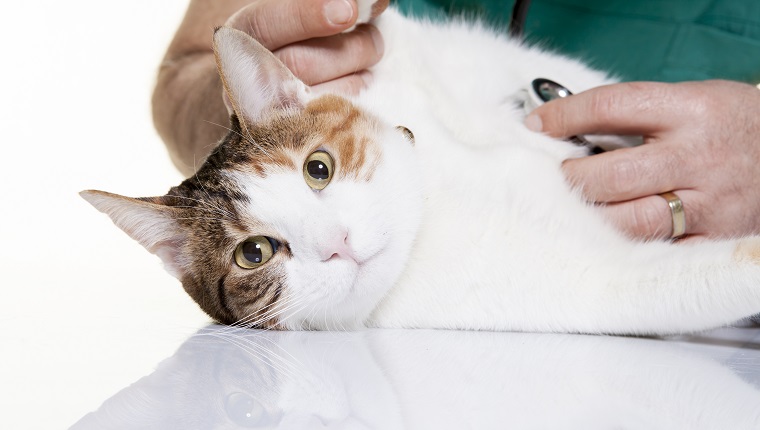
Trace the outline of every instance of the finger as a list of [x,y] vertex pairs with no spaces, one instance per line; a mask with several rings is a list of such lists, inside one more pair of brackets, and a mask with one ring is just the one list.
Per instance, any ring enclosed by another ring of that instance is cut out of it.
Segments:
[[325,38],[308,40],[304,42],[287,46],[273,53],[299,78],[308,85],[313,85],[328,81],[366,69],[375,64],[381,59],[384,48],[381,33],[372,25],[362,25],[352,32]]
[[589,201],[604,203],[625,201],[682,188],[691,188],[695,179],[702,176],[694,160],[686,160],[689,156],[676,146],[656,143],[651,143],[633,148],[625,148],[588,157],[566,160],[563,164],[563,171],[572,185],[578,188]]
[[542,131],[554,137],[566,137],[583,134],[653,135],[660,131],[669,129],[686,113],[684,107],[690,104],[679,98],[682,92],[679,85],[650,82],[630,82],[599,87],[568,97],[554,100],[539,107],[526,119],[526,125],[535,131]]
[[[600,208],[606,217],[620,230],[630,237],[643,240],[671,239],[673,233],[674,225],[674,217],[667,200],[659,195],[652,195],[629,201],[605,205]],[[700,200],[701,196],[699,192],[691,190],[678,190],[674,192],[682,202],[685,219],[685,236],[701,235],[704,230],[701,225]]]
[[346,76],[311,87],[314,94],[323,94],[327,93],[347,95],[355,95],[365,88],[371,80],[371,74],[366,71]]
[[259,41],[263,46],[272,51],[289,44],[311,38],[328,36],[337,34],[353,25],[357,18],[357,6],[354,0],[316,0],[312,1],[290,0],[259,0],[242,9],[228,19],[226,25],[246,32]]

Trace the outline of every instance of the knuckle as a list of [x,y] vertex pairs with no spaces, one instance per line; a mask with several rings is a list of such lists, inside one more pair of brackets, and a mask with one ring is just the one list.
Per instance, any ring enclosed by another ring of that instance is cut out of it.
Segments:
[[617,111],[617,106],[619,98],[617,91],[612,92],[596,92],[590,97],[588,110],[590,114],[594,116],[598,122],[603,123],[609,122],[613,113]]
[[290,41],[298,35],[307,35],[309,30],[306,24],[315,21],[314,17],[308,18],[301,9],[291,2],[272,2],[256,1],[251,4],[239,10],[227,20],[226,25],[248,33],[266,48],[271,49],[276,48]]
[[250,29],[250,34],[263,45],[268,49],[270,49],[278,44],[277,37],[277,26],[273,25],[274,19],[267,13],[253,13],[249,15],[247,24]]
[[597,117],[599,123],[612,124],[630,124],[636,120],[635,115],[655,111],[661,111],[668,98],[666,94],[667,90],[666,84],[651,82],[628,82],[607,87],[594,95],[592,110]]
[[716,104],[714,100],[702,91],[696,91],[690,93],[688,96],[688,103],[684,103],[689,109],[692,115],[698,116],[704,118],[709,118],[718,113],[721,113],[716,110]]
[[617,194],[626,193],[630,191],[641,177],[642,171],[642,163],[637,159],[623,158],[612,161],[607,165],[601,165],[600,167],[606,174],[603,173],[599,175],[607,192],[611,194]]
[[275,54],[286,67],[298,78],[308,85],[312,84],[309,77],[308,71],[313,69],[314,65],[311,56],[304,50],[294,46],[279,49]]
[[233,17],[233,27],[249,34],[265,47],[269,48],[273,42],[272,30],[269,24],[270,20],[266,18],[264,14],[256,9],[257,4],[254,4],[244,9]]

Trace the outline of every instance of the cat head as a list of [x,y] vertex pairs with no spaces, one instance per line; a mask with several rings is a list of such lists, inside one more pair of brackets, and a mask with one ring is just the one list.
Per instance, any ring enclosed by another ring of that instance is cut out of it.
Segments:
[[403,127],[385,123],[347,99],[334,95],[316,96],[267,50],[246,34],[228,27],[215,31],[214,50],[231,117],[231,130],[195,175],[160,197],[130,198],[99,191],[82,191],[82,196],[149,251],[161,257],[167,270],[181,281],[186,291],[209,315],[222,323],[288,329],[331,329],[352,328],[363,322],[403,271],[421,216],[421,186],[411,133]]

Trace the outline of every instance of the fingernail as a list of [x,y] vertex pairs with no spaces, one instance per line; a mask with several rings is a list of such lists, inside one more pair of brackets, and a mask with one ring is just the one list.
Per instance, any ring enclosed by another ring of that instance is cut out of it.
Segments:
[[524,124],[528,129],[533,131],[538,132],[542,131],[542,121],[539,116],[534,114],[529,114],[524,120]]
[[353,16],[353,9],[348,0],[332,0],[324,6],[324,15],[331,24],[336,25],[343,25],[348,24]]

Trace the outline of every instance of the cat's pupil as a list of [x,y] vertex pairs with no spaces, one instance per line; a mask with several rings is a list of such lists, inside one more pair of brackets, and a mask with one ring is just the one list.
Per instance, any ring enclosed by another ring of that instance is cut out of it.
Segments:
[[258,263],[262,262],[263,256],[261,249],[261,245],[257,243],[252,242],[248,242],[243,245],[243,255],[249,262],[254,263]]
[[307,171],[310,176],[315,179],[322,180],[327,180],[329,177],[329,168],[321,161],[317,160],[313,160],[307,163]]

